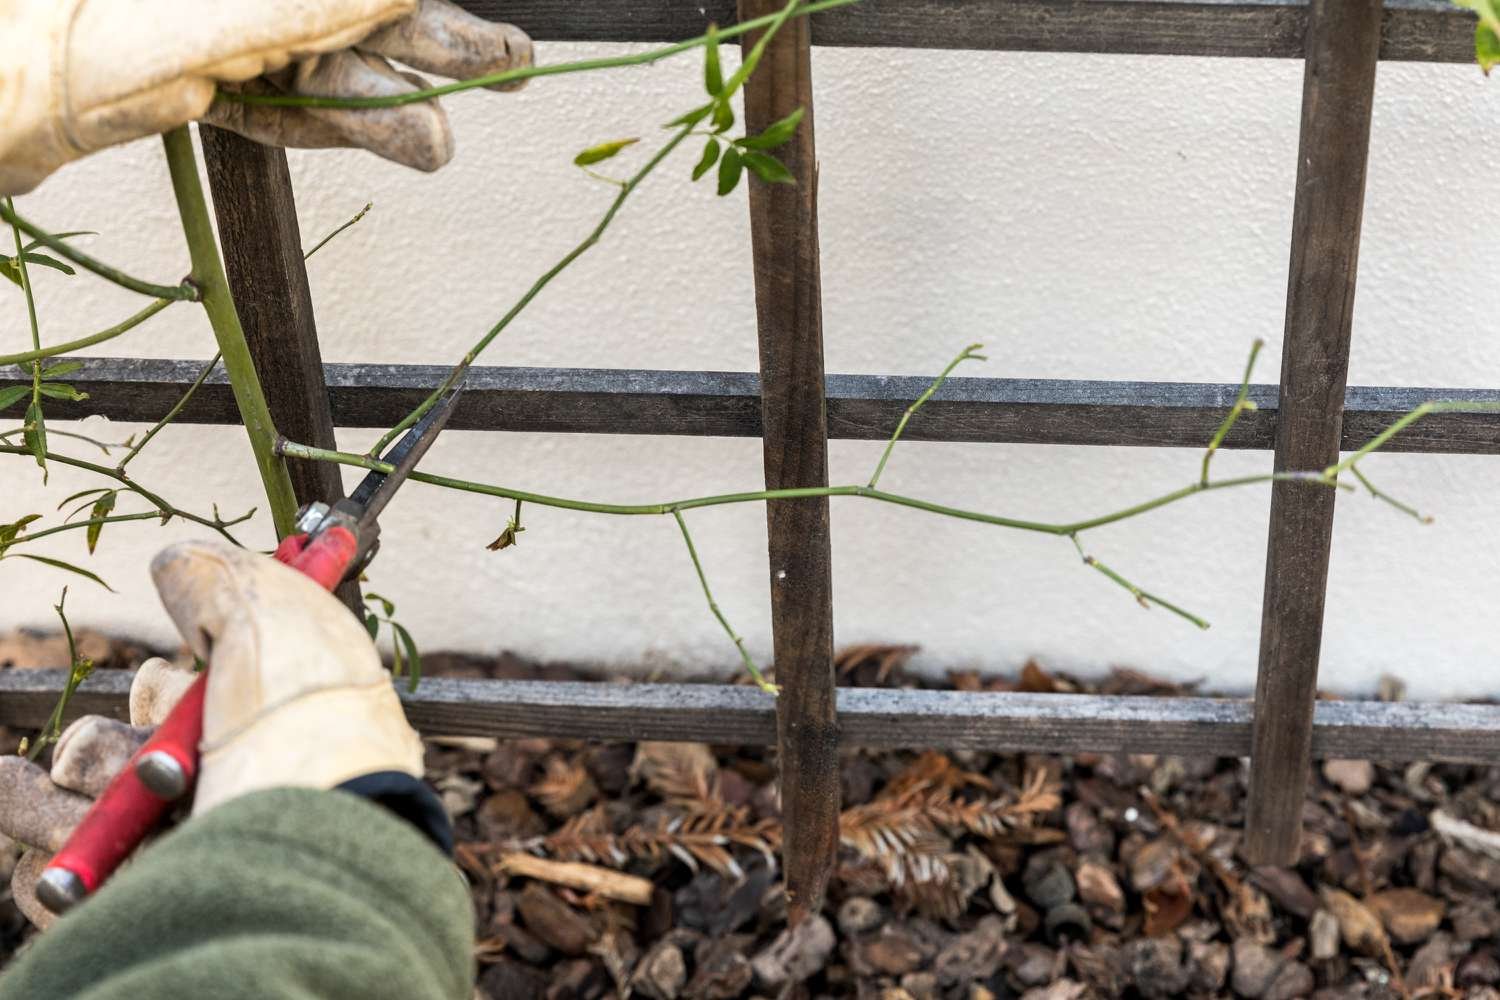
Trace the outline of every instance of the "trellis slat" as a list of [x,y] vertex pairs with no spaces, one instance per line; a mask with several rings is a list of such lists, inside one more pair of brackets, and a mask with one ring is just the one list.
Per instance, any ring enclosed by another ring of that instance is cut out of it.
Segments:
[[[838,46],[1040,51],[1091,53],[1301,58],[1308,17],[1308,3],[1249,0],[864,0],[859,4],[815,15],[817,45]],[[710,20],[725,25],[736,20],[733,0],[685,3],[674,0],[597,0],[583,5],[573,0],[461,0],[463,6],[483,16],[517,23],[538,40],[642,42],[674,41],[701,34]],[[1475,16],[1442,0],[1393,0],[1386,4],[1380,54],[1384,60],[1473,62]]]
[[[1277,421],[1275,469],[1319,469],[1337,460],[1350,342],[1381,13],[1380,0],[1315,0],[1308,37],[1281,378],[1283,405]],[[1300,844],[1302,804],[1306,787],[1336,491],[1307,484],[1281,482],[1272,489],[1246,836],[1247,855],[1257,864],[1289,865],[1296,861]]]
[[[763,61],[744,87],[745,129],[756,134],[800,107],[806,111],[792,139],[775,152],[795,180],[795,184],[765,184],[746,171],[743,181],[749,193],[760,368],[765,484],[770,489],[828,485],[815,144],[809,23],[803,19],[786,22],[764,51]],[[840,792],[834,690],[831,551],[828,499],[824,497],[766,503],[774,660],[777,680],[778,762],[785,830],[782,843],[789,921],[793,926],[820,909],[836,857]],[[745,20],[782,9],[781,0],[741,0],[739,12]],[[759,36],[745,36],[743,43],[746,54]]]
[[[950,378],[906,430],[902,440],[1203,448],[1238,391],[1234,384],[969,378]],[[449,426],[461,430],[758,437],[761,431],[760,380],[756,373],[478,367],[471,370]],[[150,420],[165,412],[199,373],[204,362],[148,359],[72,358],[83,365],[68,381],[90,396],[83,402],[50,401],[55,420],[99,414],[115,420]],[[324,364],[334,423],[340,427],[389,427],[415,407],[450,369],[436,365]],[[834,374],[825,377],[829,438],[871,440],[886,439],[908,404],[930,383],[926,377]],[[1500,390],[1351,386],[1346,391],[1341,448],[1352,451],[1421,402],[1437,399],[1500,403]],[[1500,454],[1500,412],[1437,413],[1401,432],[1383,450],[1437,453]],[[1256,385],[1250,392],[1259,409],[1241,417],[1224,448],[1271,449],[1280,395],[1275,385]],[[236,424],[239,418],[225,377],[220,372],[202,387],[177,421],[186,424]],[[0,389],[28,381],[21,368],[0,368]]]
[[[840,746],[1061,753],[1099,752],[1241,757],[1250,753],[1252,704],[1248,699],[1172,698],[843,688],[837,691]],[[777,741],[772,699],[752,688],[727,685],[504,681],[427,678],[410,694],[403,679],[395,682],[410,719],[424,734],[607,740],[677,740],[768,747]],[[1312,754],[1317,757],[1500,763],[1500,705],[1319,701],[1314,708]],[[65,670],[0,670],[0,725],[33,729],[46,721],[66,680]],[[88,678],[69,704],[68,720],[89,712],[125,718],[131,672],[101,669]]]

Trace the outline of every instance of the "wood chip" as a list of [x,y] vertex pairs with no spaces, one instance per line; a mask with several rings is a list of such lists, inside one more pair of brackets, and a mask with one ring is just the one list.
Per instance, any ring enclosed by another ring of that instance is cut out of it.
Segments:
[[502,856],[497,863],[497,870],[505,874],[522,876],[599,894],[607,898],[640,906],[650,905],[654,886],[651,880],[584,863],[554,861],[522,853],[511,853]]
[[1416,889],[1403,887],[1384,890],[1370,897],[1366,905],[1379,918],[1393,940],[1399,945],[1414,945],[1426,941],[1438,927],[1446,911],[1446,903]]

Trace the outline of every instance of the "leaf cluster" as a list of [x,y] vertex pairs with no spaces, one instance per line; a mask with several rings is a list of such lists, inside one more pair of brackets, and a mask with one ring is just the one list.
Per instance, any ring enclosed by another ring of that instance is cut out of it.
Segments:
[[389,626],[392,636],[392,674],[396,677],[406,675],[408,679],[408,691],[415,691],[421,679],[422,663],[420,652],[410,632],[393,618],[396,608],[394,602],[377,593],[367,592],[363,600],[367,606],[364,616],[364,623],[372,641],[376,638],[382,623]]

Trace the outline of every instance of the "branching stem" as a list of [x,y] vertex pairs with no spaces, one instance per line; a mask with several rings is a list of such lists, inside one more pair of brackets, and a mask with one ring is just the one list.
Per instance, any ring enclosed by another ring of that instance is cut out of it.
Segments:
[[173,299],[159,299],[119,323],[96,333],[67,342],[46,347],[37,347],[30,351],[7,355],[0,355],[0,365],[25,363],[67,353],[113,339],[127,332],[158,313],[173,303]]
[[1264,346],[1264,340],[1257,338],[1253,343],[1243,377],[1234,403],[1208,444],[1202,462],[1200,482],[1206,485],[1209,481],[1209,469],[1212,458],[1241,414],[1256,409],[1256,405],[1248,399],[1250,380],[1258,355]]
[[1210,622],[1152,593],[1145,591],[1102,562],[1092,555],[1085,552],[1077,535],[1073,534],[1069,536],[1084,564],[1096,570],[1128,591],[1144,609],[1154,604],[1174,613],[1190,622],[1204,631],[1210,627]]
[[150,297],[172,300],[199,301],[199,290],[190,279],[175,285],[160,285],[137,279],[74,248],[64,240],[56,237],[15,214],[8,201],[0,209],[0,218],[33,238],[63,258],[121,287]]
[[176,418],[192,397],[217,367],[222,357],[222,353],[216,353],[181,397],[167,413],[151,427],[117,464],[116,469],[122,472],[128,464],[155,435],[169,423]]
[[976,343],[967,346],[959,355],[955,357],[920,396],[907,407],[894,430],[868,483],[868,487],[875,488],[893,450],[912,416],[931,398],[957,366],[967,360],[987,360],[986,356],[976,353],[983,348],[983,344]]

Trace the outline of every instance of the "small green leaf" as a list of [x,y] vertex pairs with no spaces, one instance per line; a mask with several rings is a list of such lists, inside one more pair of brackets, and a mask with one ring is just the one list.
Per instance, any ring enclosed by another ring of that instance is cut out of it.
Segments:
[[57,509],[60,510],[69,503],[90,496],[101,493],[107,492],[111,489],[107,487],[100,487],[83,490],[69,496],[58,504]]
[[71,276],[76,274],[75,270],[70,266],[51,257],[39,253],[27,252],[21,255],[22,259],[28,263],[44,266],[57,270]]
[[672,128],[682,126],[692,126],[697,124],[709,115],[714,107],[714,103],[708,103],[683,114],[667,123],[664,128]]
[[717,139],[709,137],[705,145],[702,156],[692,172],[692,180],[697,181],[711,168],[718,159],[720,152],[720,144]]
[[738,145],[746,149],[768,150],[781,146],[793,136],[805,113],[804,107],[799,107],[790,114],[774,123],[756,136],[748,136],[738,141]]
[[390,618],[395,612],[395,606],[393,602],[383,596],[372,591],[367,593],[365,597],[366,604],[372,601],[378,602],[381,605],[385,615]]
[[627,147],[638,142],[640,138],[628,138],[605,142],[588,148],[578,154],[574,159],[574,164],[581,167],[588,166],[611,158]]
[[[84,235],[99,235],[94,231],[68,231],[51,234],[54,239],[64,240],[75,236]],[[23,247],[23,252],[32,250],[39,246],[43,245],[41,240],[34,239]]]
[[5,550],[11,545],[30,523],[40,519],[41,515],[37,514],[32,514],[25,516],[14,522],[0,526],[0,555],[4,554]]
[[732,127],[735,121],[735,116],[730,102],[726,99],[715,103],[712,122],[715,134],[720,134]]
[[794,184],[795,180],[790,172],[780,161],[765,153],[754,151],[743,153],[743,163],[765,183]]
[[379,619],[372,613],[367,612],[364,617],[365,626],[371,639],[375,640],[379,627]]
[[71,386],[62,383],[42,382],[38,388],[41,395],[53,398],[74,401],[81,401],[88,398],[88,394],[80,392]]
[[718,196],[725,196],[732,192],[738,184],[743,168],[743,161],[739,150],[732,146],[725,150],[719,164],[718,179]]
[[90,520],[93,521],[86,530],[87,548],[90,554],[94,553],[103,525],[98,519],[107,517],[114,508],[118,492],[111,490],[101,495],[94,504],[90,514]]
[[707,42],[705,46],[705,87],[708,95],[712,97],[717,96],[723,88],[723,81],[719,53],[719,42],[716,24],[710,23],[707,32]]
[[0,412],[22,399],[30,396],[32,390],[30,385],[16,385],[0,390]]
[[43,369],[41,377],[50,379],[59,378],[79,370],[83,367],[82,362],[76,361],[68,361]]
[[1476,59],[1483,72],[1488,75],[1493,67],[1500,63],[1500,35],[1495,28],[1487,24],[1481,24],[1476,27],[1475,42],[1475,51]]
[[80,575],[95,582],[113,592],[113,588],[95,574],[78,566],[56,559],[28,553],[17,553],[8,558],[20,558],[27,559]]
[[38,466],[44,470],[44,483],[46,478],[46,455],[47,445],[45,425],[42,408],[35,399],[28,407],[25,416],[25,428],[23,436],[24,445],[36,459]]
[[0,276],[4,277],[19,287],[21,282],[19,271],[14,258],[0,253]]
[[421,677],[421,658],[415,642],[408,631],[398,623],[390,622],[396,641],[396,647],[404,648],[409,676],[408,690],[414,692],[417,687]]

